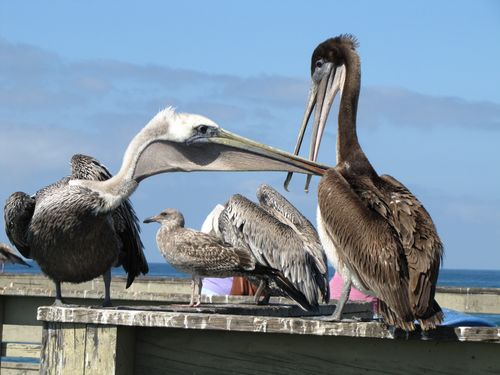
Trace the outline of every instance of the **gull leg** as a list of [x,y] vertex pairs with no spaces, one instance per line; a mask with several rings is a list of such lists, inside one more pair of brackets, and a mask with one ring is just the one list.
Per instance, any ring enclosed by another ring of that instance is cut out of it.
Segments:
[[188,306],[191,307],[195,306],[194,305],[194,299],[196,283],[196,277],[194,276],[192,276],[191,289],[191,293],[190,302]]
[[111,277],[111,269],[108,269],[103,275],[104,284],[105,292],[105,296],[103,304],[103,307],[111,307],[112,305],[110,293]]
[[203,284],[203,280],[201,277],[197,277],[196,284],[198,291],[197,290],[196,300],[197,300],[193,307],[195,307],[199,306],[201,303],[201,293]]

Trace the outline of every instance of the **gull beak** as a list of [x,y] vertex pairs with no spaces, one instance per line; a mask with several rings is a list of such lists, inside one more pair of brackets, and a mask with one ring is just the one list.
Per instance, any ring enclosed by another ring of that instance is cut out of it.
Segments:
[[144,223],[148,223],[157,222],[159,218],[157,215],[155,216],[154,216],[147,218],[142,222]]
[[[309,156],[310,161],[316,162],[321,141],[330,110],[337,93],[342,90],[345,79],[345,65],[335,67],[332,63],[327,63],[326,70],[321,80],[317,81],[313,79],[303,119],[294,152],[295,155],[298,155],[303,139],[305,131],[313,110],[316,107],[313,123],[312,135]],[[288,192],[288,186],[291,180],[293,172],[289,172],[284,183],[284,187]],[[308,174],[305,187],[307,193],[312,175],[312,174]]]

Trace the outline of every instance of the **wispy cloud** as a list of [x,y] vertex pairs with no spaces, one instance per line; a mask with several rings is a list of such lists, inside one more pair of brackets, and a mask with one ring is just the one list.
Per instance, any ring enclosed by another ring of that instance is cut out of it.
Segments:
[[440,97],[421,94],[400,88],[365,87],[360,98],[360,120],[364,122],[379,125],[411,126],[424,129],[430,127],[457,127],[488,130],[500,130],[500,103],[486,102],[473,102],[458,98],[448,97]]

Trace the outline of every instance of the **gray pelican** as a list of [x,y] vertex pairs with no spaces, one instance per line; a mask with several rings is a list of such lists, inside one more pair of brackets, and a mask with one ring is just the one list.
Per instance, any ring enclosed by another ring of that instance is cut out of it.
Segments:
[[[316,231],[310,222],[285,198],[269,185],[263,184],[257,189],[258,205],[238,194],[231,197],[219,217],[219,228],[223,239],[235,246],[247,246],[259,262],[279,270],[305,295],[309,304],[317,309],[319,300],[329,302],[329,291],[327,259]],[[268,280],[262,279],[255,295],[256,303],[265,290],[266,296],[263,302],[267,303],[271,294],[275,294],[273,287],[269,288]]]
[[[379,297],[379,311],[387,324],[408,330],[414,330],[414,320],[419,320],[424,330],[431,329],[443,321],[443,313],[434,298],[443,247],[431,217],[414,195],[401,183],[389,175],[378,175],[366,157],[358,141],[356,130],[356,116],[360,85],[360,59],[356,51],[357,41],[350,35],[341,35],[319,44],[313,53],[311,63],[312,85],[295,151],[297,155],[312,110],[316,106],[310,154],[311,160],[316,160],[327,116],[337,92],[342,91],[338,120],[337,165],[326,172],[319,183],[317,219],[320,238],[329,259],[344,279],[344,288],[333,318],[340,319],[343,307],[348,298],[351,285],[365,293]],[[285,189],[290,181],[290,173],[285,182]]]
[[241,137],[221,129],[212,121],[202,116],[191,114],[176,113],[172,108],[161,111],[133,138],[124,155],[122,165],[118,173],[105,181],[67,178],[40,190],[34,197],[21,193],[15,193],[8,199],[4,212],[8,236],[22,254],[35,260],[41,268],[56,284],[56,303],[61,302],[60,282],[82,282],[105,274],[117,261],[129,267],[129,285],[136,273],[147,270],[142,252],[131,251],[128,257],[120,259],[120,241],[117,237],[113,215],[125,202],[143,179],[159,173],[179,171],[248,170],[290,171],[323,175],[327,167]]
[[[83,282],[103,274],[105,289],[104,306],[111,306],[110,288],[111,278],[111,266],[122,265],[128,274],[127,289],[140,273],[144,274],[148,273],[148,265],[143,252],[143,245],[140,238],[138,220],[130,202],[127,198],[108,216],[98,217],[91,221],[87,218],[80,218],[81,212],[89,209],[85,207],[84,195],[75,195],[76,203],[83,206],[81,211],[64,201],[71,196],[69,185],[72,180],[106,181],[112,177],[107,168],[94,158],[86,155],[76,154],[71,159],[71,175],[60,180],[38,191],[33,198],[22,192],[13,193],[7,200],[4,211],[7,235],[25,257],[32,258],[38,262],[43,272],[54,280],[56,288],[56,304],[62,304],[61,282]],[[38,216],[55,214],[64,215],[50,221],[51,227],[41,227],[49,221],[35,217],[36,209],[40,210]],[[75,235],[76,228],[87,231],[80,235],[82,242],[73,241],[66,237]],[[85,261],[66,250],[72,245],[77,247],[72,252],[80,251],[85,255]],[[45,238],[54,245],[50,248],[42,245],[39,241]],[[58,193],[62,195],[56,203],[49,201],[49,206],[44,208],[48,200],[57,198]],[[62,227],[67,233],[58,233],[57,229]],[[32,239],[37,234],[41,235],[39,240]],[[64,254],[53,254],[59,250]],[[54,209],[54,204],[59,205],[58,209]],[[58,219],[64,222],[59,224]]]
[[28,267],[32,267],[30,265],[24,261],[21,257],[17,256],[11,248],[7,245],[3,243],[0,243],[0,256],[1,272],[3,273],[4,269],[4,265],[7,263],[24,265]]
[[210,234],[200,232],[184,227],[184,217],[177,209],[166,209],[159,214],[144,220],[144,223],[159,222],[161,226],[156,235],[157,246],[165,259],[178,270],[192,275],[192,292],[189,306],[200,306],[203,277],[221,277],[251,275],[260,279],[271,279],[291,298],[297,302],[303,309],[308,310],[312,309],[305,297],[281,272],[258,261],[246,246],[240,247],[231,245]]

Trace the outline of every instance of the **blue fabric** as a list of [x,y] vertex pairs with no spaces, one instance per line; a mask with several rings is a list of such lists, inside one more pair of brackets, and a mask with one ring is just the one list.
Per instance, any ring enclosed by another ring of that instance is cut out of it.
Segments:
[[443,326],[457,327],[462,326],[478,326],[495,327],[495,324],[483,318],[468,314],[453,310],[443,308],[444,315],[444,319]]

